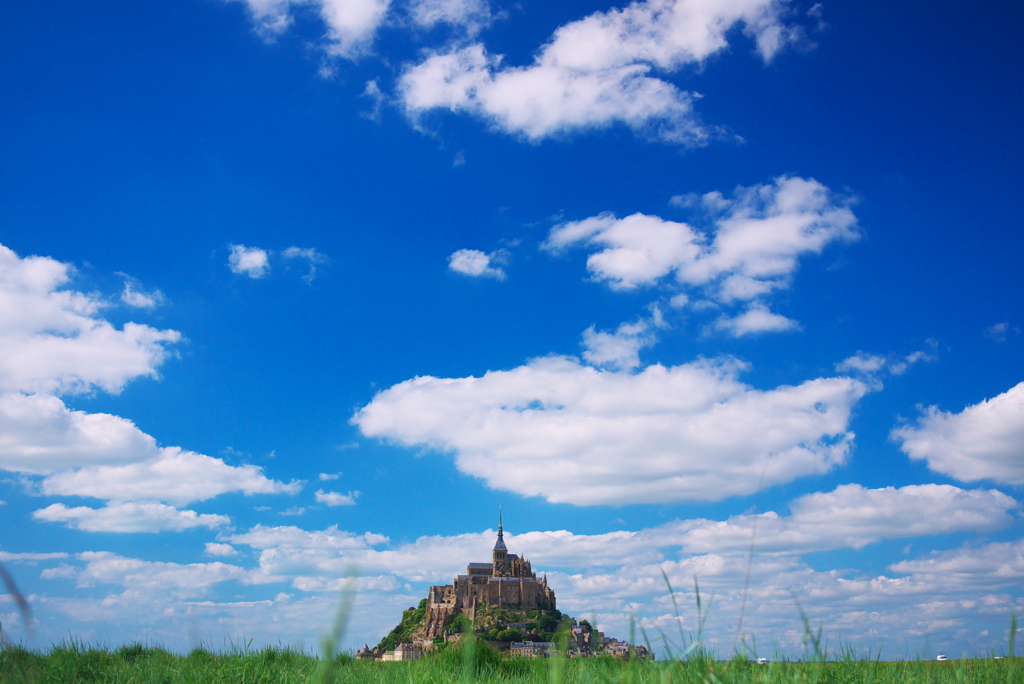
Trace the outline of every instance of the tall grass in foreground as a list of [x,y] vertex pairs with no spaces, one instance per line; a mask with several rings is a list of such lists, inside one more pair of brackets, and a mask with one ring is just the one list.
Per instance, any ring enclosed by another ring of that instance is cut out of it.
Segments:
[[[467,684],[471,682],[502,684],[804,684],[902,684],[906,683],[937,684],[1024,684],[1024,669],[1015,666],[1015,659],[976,659],[942,662],[881,662],[848,657],[836,662],[754,664],[742,657],[725,662],[704,658],[656,663],[618,661],[604,658],[569,660],[554,658],[549,660],[509,659],[475,646],[451,649],[421,661],[401,663],[362,662],[345,655],[336,657],[328,681],[334,683],[399,684]],[[213,654],[200,649],[183,656],[136,644],[113,650],[90,648],[70,642],[43,654],[18,647],[0,650],[0,681],[6,683],[37,682],[74,684],[96,682],[125,684],[230,683],[237,684],[315,682],[323,677],[323,659],[290,649],[268,648],[259,651]],[[467,649],[479,649],[479,653],[466,658]]]

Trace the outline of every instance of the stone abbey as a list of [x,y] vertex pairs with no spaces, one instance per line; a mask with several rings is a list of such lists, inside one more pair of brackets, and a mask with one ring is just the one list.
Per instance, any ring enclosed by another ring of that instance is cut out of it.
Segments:
[[459,574],[451,585],[431,586],[428,594],[424,624],[424,638],[431,639],[443,635],[447,621],[459,614],[465,615],[471,620],[475,620],[477,611],[484,611],[490,608],[501,608],[516,611],[545,610],[555,611],[556,599],[553,590],[548,586],[546,577],[538,580],[529,561],[509,552],[504,542],[502,522],[499,516],[498,534],[490,563],[469,563],[466,574]]

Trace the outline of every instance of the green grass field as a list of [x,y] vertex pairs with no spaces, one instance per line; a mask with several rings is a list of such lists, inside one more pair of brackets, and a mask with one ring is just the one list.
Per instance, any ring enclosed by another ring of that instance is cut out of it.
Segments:
[[113,650],[64,645],[43,654],[20,648],[0,649],[0,682],[13,684],[21,682],[72,683],[94,682],[131,684],[212,682],[250,683],[333,682],[380,684],[467,684],[471,682],[559,684],[586,684],[765,683],[935,683],[1024,683],[1024,664],[1017,659],[982,658],[941,662],[877,662],[851,659],[829,662],[753,664],[740,658],[727,663],[703,658],[657,663],[625,662],[602,658],[579,660],[547,660],[511,659],[481,650],[476,657],[457,648],[413,663],[386,663],[360,661],[344,656],[329,664],[310,655],[285,649],[214,654],[198,649],[187,655],[176,655],[161,649],[132,645]]

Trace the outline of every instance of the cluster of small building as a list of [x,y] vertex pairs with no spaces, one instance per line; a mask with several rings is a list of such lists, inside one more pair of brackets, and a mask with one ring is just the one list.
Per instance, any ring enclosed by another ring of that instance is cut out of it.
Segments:
[[[589,648],[573,648],[571,644],[567,649],[565,655],[569,658],[585,658],[601,656],[610,656],[617,659],[628,660],[632,649],[633,657],[643,660],[654,660],[655,656],[644,645],[632,646],[626,642],[617,639],[604,637],[600,648],[596,650]],[[512,643],[509,649],[510,655],[524,657],[550,657],[556,652],[557,644],[553,642],[544,642],[525,641],[517,643]]]
[[[609,638],[600,633],[600,646],[597,650],[584,646],[578,641],[574,644],[570,643],[565,653],[567,658],[585,658],[605,655],[628,661],[632,649],[633,657],[643,660],[654,660],[654,654],[649,652],[644,645],[632,646],[628,643],[614,638]],[[437,647],[430,641],[417,640],[416,642],[398,644],[395,649],[381,653],[372,651],[366,646],[356,654],[359,659],[378,660],[382,662],[398,662],[418,660],[423,657],[424,652],[432,650]],[[526,641],[509,644],[508,651],[511,656],[537,658],[546,658],[555,655],[558,647],[555,642]]]

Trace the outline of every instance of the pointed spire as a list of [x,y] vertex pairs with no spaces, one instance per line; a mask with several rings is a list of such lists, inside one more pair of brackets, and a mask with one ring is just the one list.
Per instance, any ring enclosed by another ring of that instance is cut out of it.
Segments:
[[494,551],[507,551],[503,538],[503,531],[502,516],[500,508],[499,511],[499,523],[497,539],[496,543],[494,547]]

